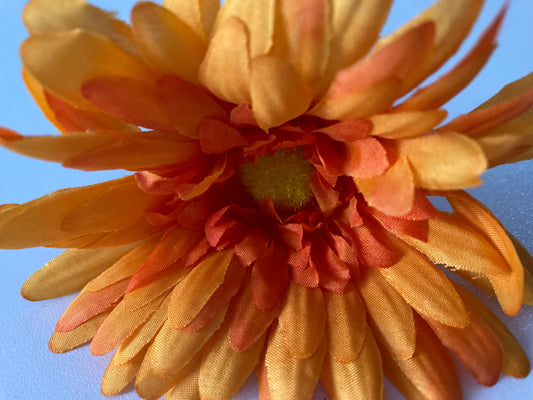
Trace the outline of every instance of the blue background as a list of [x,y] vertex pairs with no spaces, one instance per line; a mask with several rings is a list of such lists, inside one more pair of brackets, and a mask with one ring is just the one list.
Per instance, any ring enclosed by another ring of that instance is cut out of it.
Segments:
[[[74,295],[36,303],[25,301],[19,296],[19,288],[28,276],[60,251],[56,249],[37,248],[17,251],[0,251],[0,318],[2,322],[0,332],[0,400],[9,399],[101,399],[99,383],[110,356],[93,357],[86,346],[63,355],[48,352],[47,343],[57,320]],[[533,71],[533,2],[525,0],[514,0],[499,38],[500,45],[489,64],[467,90],[447,105],[452,116],[468,111],[499,90],[503,85]],[[1,0],[0,8],[0,124],[25,134],[48,134],[57,132],[43,117],[25,89],[21,80],[18,47],[26,35],[20,16],[24,2],[19,0],[9,1]],[[85,185],[120,176],[122,172],[104,173],[87,173],[63,169],[58,165],[25,158],[0,149],[0,204],[24,202],[60,188]],[[533,211],[531,207],[533,162],[527,161],[515,165],[499,167],[486,173],[483,186],[471,192],[486,203],[501,220],[529,249],[533,252]],[[525,380],[504,377],[490,390],[477,385],[464,369],[459,365],[465,398],[476,399],[529,398],[533,385],[533,374]],[[507,324],[523,345],[529,357],[533,358],[533,316],[531,307],[525,307],[516,318],[508,318],[501,313],[495,301],[480,294]],[[433,2],[426,0],[400,1],[394,8],[386,29],[386,33]],[[504,1],[488,0],[481,17],[468,43],[472,43]],[[128,18],[128,11],[134,1],[107,1],[99,0],[92,3],[117,10],[123,18]],[[257,393],[253,377],[234,398],[239,399],[256,399]],[[388,383],[386,387],[388,398],[396,399],[400,396]],[[122,399],[137,399],[132,391],[116,397]],[[325,393],[318,388],[315,399],[326,399]],[[468,45],[462,47],[463,54]]]

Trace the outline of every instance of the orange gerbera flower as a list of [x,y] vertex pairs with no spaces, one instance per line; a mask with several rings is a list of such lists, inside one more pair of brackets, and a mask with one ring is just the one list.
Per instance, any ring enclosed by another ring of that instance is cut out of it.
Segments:
[[[516,315],[522,303],[533,304],[533,277],[520,261],[530,257],[483,205],[462,190],[480,184],[479,175],[488,167],[533,157],[533,135],[528,134],[533,102],[533,74],[511,84],[479,108],[440,126],[447,114],[441,107],[471,81],[492,53],[505,6],[464,59],[434,83],[411,92],[457,50],[479,14],[482,0],[441,0],[392,35],[376,41],[392,0],[227,0],[219,11],[219,0],[167,0],[163,6],[141,1],[133,9],[131,26],[80,0],[33,0],[25,9],[24,18],[31,35],[21,48],[26,84],[45,113],[65,135],[27,138],[6,129],[0,130],[0,143],[13,151],[83,170],[126,169],[136,174],[108,182],[56,192],[21,205],[4,205],[0,211],[0,247],[5,248],[48,246],[68,249],[31,276],[21,289],[24,297],[36,301],[82,290],[59,320],[49,346],[55,352],[65,352],[92,339],[90,352],[101,355],[117,348],[102,381],[102,393],[116,395],[134,379],[137,392],[143,399],[229,399],[257,366],[260,396],[266,399],[307,399],[320,379],[332,399],[381,399],[384,373],[408,398],[459,399],[462,393],[449,352],[453,353],[482,385],[494,385],[501,373],[523,378],[529,371],[529,361],[518,343],[500,321],[474,296],[447,278],[434,263],[442,264],[496,297],[507,314]],[[446,198],[454,212],[437,211],[426,197],[430,195]]]

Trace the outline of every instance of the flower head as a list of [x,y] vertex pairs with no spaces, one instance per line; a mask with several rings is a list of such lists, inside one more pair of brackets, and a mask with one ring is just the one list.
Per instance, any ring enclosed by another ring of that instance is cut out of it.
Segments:
[[[507,314],[516,315],[523,303],[533,304],[532,277],[521,261],[529,256],[486,207],[462,190],[480,184],[479,176],[489,167],[532,157],[533,136],[527,130],[533,103],[533,75],[512,83],[479,108],[442,124],[448,113],[441,108],[473,79],[489,57],[507,7],[502,9],[469,53],[445,75],[420,89],[420,84],[454,54],[476,19],[483,1],[441,0],[388,37],[377,39],[392,1],[290,0],[227,0],[219,10],[219,0],[140,2],[132,9],[131,26],[82,1],[32,0],[23,14],[30,36],[21,47],[26,85],[50,120],[64,133],[59,136],[26,137],[5,129],[0,130],[0,144],[17,152],[83,170],[126,169],[134,175],[90,186],[59,191],[21,205],[4,205],[0,210],[0,248],[48,246],[68,249],[26,280],[21,292],[27,299],[40,300],[82,290],[58,322],[50,343],[51,351],[65,352],[90,340],[94,355],[117,349],[102,380],[102,393],[117,394],[134,380],[137,392],[144,399],[230,398],[256,367],[261,396],[274,399],[309,399],[319,379],[333,399],[382,398],[384,373],[408,397],[461,398],[461,390],[449,352],[455,355],[481,384],[494,385],[501,372],[518,378],[527,375],[530,365],[521,347],[504,326],[477,298],[447,277],[435,263],[441,264],[495,296]],[[437,210],[426,197],[443,196],[453,208],[452,214]]]

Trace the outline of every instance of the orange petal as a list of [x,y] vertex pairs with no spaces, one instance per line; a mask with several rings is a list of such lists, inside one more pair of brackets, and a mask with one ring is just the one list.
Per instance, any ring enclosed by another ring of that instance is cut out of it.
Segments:
[[146,305],[135,310],[128,310],[125,305],[124,301],[120,302],[109,315],[97,331],[90,345],[90,350],[93,355],[103,355],[117,347],[137,328],[142,324],[147,321],[160,306],[166,296],[166,293],[163,294]]
[[101,384],[101,392],[106,396],[112,396],[116,395],[125,389],[135,378],[143,361],[146,352],[146,351],[141,352],[135,357],[125,363],[120,364],[116,362],[116,357],[114,356],[111,360],[103,376]]
[[507,4],[506,4],[476,44],[466,56],[452,69],[433,83],[425,87],[420,89],[413,95],[395,109],[398,110],[432,110],[440,107],[452,98],[464,88],[478,73],[485,64],[489,58],[496,46],[495,40],[504,16],[507,10]]
[[210,38],[212,29],[220,7],[220,0],[197,0],[184,2],[181,0],[163,0],[163,5],[177,15],[182,20],[186,23],[199,34],[206,38]]
[[372,330],[377,339],[381,342],[394,357],[399,359],[406,360],[412,357],[416,344],[415,340],[416,332],[412,309],[380,273],[373,268],[368,268],[365,272],[365,276],[358,284],[360,292],[365,303],[368,314],[373,323]]
[[[57,96],[84,109],[94,109],[81,95],[81,87],[83,83],[98,76],[112,75],[151,80],[152,76],[147,67],[137,58],[123,50],[110,40],[104,37],[81,30],[74,30],[50,35],[32,36],[24,42],[21,48],[21,54],[25,67],[48,91]],[[91,59],[90,63],[85,60]]]
[[373,115],[369,119],[372,123],[371,135],[387,139],[399,139],[418,136],[423,133],[427,132],[441,122],[447,115],[446,110],[432,110],[428,111],[422,111],[400,112],[389,113]]
[[382,175],[370,178],[355,178],[354,180],[359,190],[363,195],[369,206],[373,207],[383,212],[388,215],[397,216],[401,216],[409,212],[413,206],[415,190],[413,174],[409,165],[405,157],[400,154],[395,163],[390,166]]
[[356,178],[369,178],[378,176],[384,173],[389,166],[386,151],[380,141],[374,138],[366,138],[349,142],[344,144],[343,170],[346,175]]
[[117,45],[130,52],[135,53],[135,46],[131,28],[124,22],[114,17],[113,14],[92,5],[88,4],[83,0],[33,0],[26,5],[23,11],[23,17],[24,23],[31,35],[43,35],[69,31],[79,29],[104,36],[114,41]]
[[501,255],[478,233],[463,222],[444,212],[438,212],[437,218],[429,219],[429,231],[427,243],[402,234],[401,239],[424,254],[433,262],[455,268],[489,276],[503,275],[509,273],[509,267]]
[[416,349],[412,357],[406,360],[395,359],[386,351],[381,351],[384,369],[387,376],[398,389],[408,398],[418,399],[455,400],[462,398],[461,387],[454,364],[449,355],[436,336],[422,319],[416,315]]
[[136,5],[131,12],[132,27],[136,42],[148,63],[164,73],[172,74],[193,83],[198,82],[198,69],[206,50],[206,42],[202,36],[168,9],[153,3],[143,2]]
[[266,55],[251,59],[250,83],[252,110],[259,126],[265,130],[282,124],[303,114],[307,110],[312,99],[312,93],[298,72],[287,62],[281,58]]
[[480,146],[474,141],[463,135],[452,132],[444,132],[437,134],[431,134],[397,141],[397,150],[407,158],[414,173],[415,185],[420,188],[441,190],[460,189],[480,184],[479,175],[487,168],[487,161]]
[[234,253],[232,249],[219,252],[215,252],[203,259],[198,265],[194,266],[184,279],[177,285],[173,291],[169,306],[169,322],[174,329],[182,329],[190,323],[197,316],[216,290],[223,282]]
[[276,327],[270,334],[267,347],[266,348],[265,363],[267,367],[267,373],[268,385],[270,389],[270,396],[272,400],[283,400],[293,398],[298,398],[307,399],[311,397],[318,382],[324,359],[327,349],[327,340],[325,335],[315,353],[305,359],[295,359],[290,354],[284,343],[280,327]]
[[112,265],[128,251],[134,246],[129,244],[123,246],[92,250],[80,249],[69,249],[45,264],[43,267],[34,273],[26,280],[21,289],[21,294],[25,299],[35,301],[48,299],[58,297],[81,290],[88,282]]
[[250,91],[250,66],[249,43],[249,32],[244,22],[238,18],[232,17],[217,26],[199,71],[199,77],[202,84],[218,97],[235,104],[251,104]]
[[201,398],[205,400],[230,399],[238,390],[246,380],[257,364],[261,353],[263,349],[264,340],[258,340],[254,345],[244,352],[236,352],[230,345],[228,339],[228,332],[227,325],[218,331],[204,349],[203,356],[201,361],[199,378],[198,379]]
[[382,399],[384,395],[383,390],[383,374],[380,351],[375,341],[369,328],[365,328],[361,350],[356,359],[347,363],[340,362],[329,353],[326,357],[321,376],[321,381],[332,400],[375,399]]
[[367,327],[365,306],[357,290],[352,290],[343,294],[339,294],[328,291],[324,292],[327,306],[327,318],[328,352],[333,358],[330,363],[338,362],[343,364],[352,363],[358,359],[366,338],[372,335]]
[[533,305],[533,257],[520,241],[508,231],[508,235],[512,242],[520,259],[521,263],[523,267],[524,277],[524,290],[523,303],[529,305]]
[[469,319],[465,306],[448,278],[430,261],[416,250],[403,245],[405,249],[402,258],[395,264],[388,268],[377,269],[405,300],[409,304],[422,316],[429,317],[442,324],[454,327],[464,327],[468,325]]
[[462,328],[458,328],[447,326],[426,317],[426,320],[443,344],[446,347],[454,354],[476,379],[480,383],[486,386],[491,386],[496,383],[502,370],[503,354],[502,347],[497,337],[487,325],[475,314],[471,314],[470,319],[470,324],[466,327]]
[[322,292],[320,288],[308,288],[291,283],[288,289],[284,304],[281,309],[279,317],[279,329],[286,349],[291,357],[298,359],[304,359],[309,357],[314,354],[321,342],[324,335],[326,320],[326,309]]
[[67,332],[54,332],[51,337],[48,344],[49,350],[55,353],[64,353],[84,344],[92,339],[98,329],[109,314],[109,312],[105,311],[91,318],[74,329]]
[[522,302],[522,297],[524,283],[523,274],[523,268],[519,257],[512,242],[509,238],[505,229],[493,214],[480,202],[465,192],[453,192],[446,196],[456,215],[457,215],[485,238],[494,248],[498,250],[507,263],[509,268],[507,274],[494,276],[488,275],[500,303],[505,312],[509,315],[516,315],[520,309]]

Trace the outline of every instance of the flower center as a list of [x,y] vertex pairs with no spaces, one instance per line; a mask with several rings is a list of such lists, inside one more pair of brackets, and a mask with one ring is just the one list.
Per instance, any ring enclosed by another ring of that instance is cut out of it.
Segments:
[[274,153],[258,157],[257,162],[254,164],[247,162],[240,166],[240,174],[241,180],[247,191],[259,202],[266,197],[270,198],[277,209],[291,211],[298,211],[307,205],[314,198],[310,185],[310,179],[314,169],[313,165],[306,158],[304,152],[301,148],[288,150],[281,150]]

